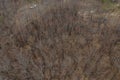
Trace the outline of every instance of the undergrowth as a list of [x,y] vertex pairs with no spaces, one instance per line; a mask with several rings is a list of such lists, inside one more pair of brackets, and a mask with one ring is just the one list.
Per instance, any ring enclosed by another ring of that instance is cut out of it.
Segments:
[[116,8],[118,7],[116,7],[117,3],[113,2],[111,1],[113,0],[101,0],[101,1],[103,4],[103,6],[102,6],[104,10],[112,10]]
[[40,0],[27,0],[27,2],[31,3],[38,2]]
[[0,19],[0,24],[2,24],[4,20],[4,18],[1,14]]

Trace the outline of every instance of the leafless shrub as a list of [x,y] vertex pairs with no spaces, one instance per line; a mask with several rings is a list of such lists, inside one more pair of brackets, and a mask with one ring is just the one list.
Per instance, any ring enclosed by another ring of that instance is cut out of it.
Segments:
[[[120,80],[116,78],[118,77],[119,79],[119,72],[115,72],[118,67],[119,63],[119,59],[113,58],[114,54],[117,50],[119,56],[119,47],[116,51],[116,47],[118,47],[119,40],[119,28],[118,23],[116,27],[116,25],[110,25],[112,24],[110,19],[105,17],[101,14],[88,14],[84,15],[82,14],[78,14],[78,13],[80,9],[79,5],[74,4],[70,3],[66,4],[62,4],[62,6],[60,2],[59,6],[58,4],[50,5],[50,8],[44,6],[43,8],[44,13],[42,15],[37,12],[41,11],[42,10],[37,11],[36,10],[37,14],[32,15],[31,10],[27,12],[31,12],[31,13],[26,13],[24,17],[20,15],[25,12],[18,13],[15,15],[15,21],[18,20],[18,24],[15,23],[12,30],[13,36],[11,33],[10,35],[6,34],[5,36],[0,34],[0,54],[1,59],[0,62],[0,75],[1,75],[3,79],[16,80],[56,80],[54,79],[61,80],[87,80],[85,79],[92,80],[101,80],[105,79],[105,80],[109,79],[109,80],[113,79]],[[31,19],[27,22],[26,16],[28,15],[26,14],[30,14],[27,18]],[[32,17],[28,17],[31,15],[33,16]],[[26,20],[24,24],[24,21],[21,20]],[[17,15],[19,16],[17,18],[16,15]]]

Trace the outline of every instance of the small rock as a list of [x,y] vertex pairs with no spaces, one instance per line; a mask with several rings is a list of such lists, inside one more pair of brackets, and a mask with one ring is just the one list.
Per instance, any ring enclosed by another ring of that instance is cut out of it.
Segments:
[[32,9],[38,6],[35,4],[30,7]]
[[92,13],[92,14],[96,12],[93,10],[91,10],[90,13]]

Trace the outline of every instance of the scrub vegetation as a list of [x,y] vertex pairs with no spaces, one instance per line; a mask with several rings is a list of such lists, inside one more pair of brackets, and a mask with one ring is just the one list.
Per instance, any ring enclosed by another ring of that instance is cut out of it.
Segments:
[[[120,23],[120,19],[118,7],[115,8],[115,11],[108,9],[107,12],[102,7],[107,3],[113,4],[109,0],[102,0],[102,2],[99,0],[70,0],[66,1],[60,0],[46,0],[41,3],[33,3],[37,6],[31,9],[32,4],[28,3],[24,3],[24,0],[18,0],[20,4],[16,1],[9,0],[9,3],[3,1],[0,5],[0,9],[3,16],[0,17],[0,22],[5,21],[0,26],[0,80],[119,80],[120,78]],[[115,5],[119,4],[119,2],[114,4]]]

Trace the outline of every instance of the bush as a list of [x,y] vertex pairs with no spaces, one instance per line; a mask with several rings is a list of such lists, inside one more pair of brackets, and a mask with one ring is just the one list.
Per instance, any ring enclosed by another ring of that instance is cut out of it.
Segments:
[[[116,28],[116,24],[112,25],[111,19],[113,20],[112,16],[106,18],[103,14],[103,13],[88,14],[80,13],[78,14],[82,8],[75,4],[75,6],[73,3],[69,4],[62,4],[58,3],[61,5],[56,4],[54,5],[45,4],[45,7],[42,7],[43,13],[44,14],[40,14],[41,10],[35,9],[32,10],[28,8],[25,8],[25,10],[21,10],[21,13],[17,13],[15,18],[15,22],[19,22],[18,23],[17,25],[16,23],[12,25],[14,29],[13,28],[11,33],[6,30],[2,32],[8,32],[4,35],[0,34],[0,70],[0,75],[1,75],[3,79],[10,80],[78,80],[108,80],[112,78],[116,80],[120,80],[119,72],[117,72],[119,68],[119,44],[120,40],[118,36],[120,31],[119,24],[118,24]],[[118,20],[119,19],[114,19],[114,21]],[[30,18],[32,18],[28,21],[26,21]],[[30,12],[30,15],[26,15],[29,14]],[[36,14],[31,14],[34,13]]]
[[0,18],[0,22],[1,24],[4,20],[4,18],[1,14]]
[[101,0],[103,4],[103,9],[106,10],[112,10],[116,8],[117,8],[116,5],[117,4],[111,1],[113,0]]

